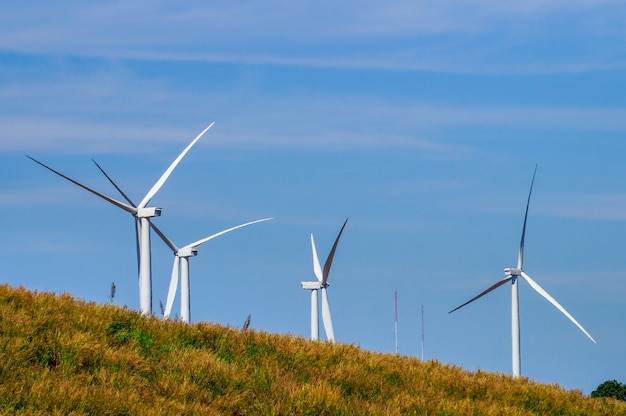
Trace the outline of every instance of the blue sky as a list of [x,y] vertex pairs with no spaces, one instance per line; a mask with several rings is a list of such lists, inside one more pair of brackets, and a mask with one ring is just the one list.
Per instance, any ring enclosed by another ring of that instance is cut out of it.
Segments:
[[[138,309],[133,217],[42,169],[23,155],[30,155],[114,198],[115,192],[89,160],[94,157],[132,198],[141,199],[180,151],[213,120],[217,123],[186,157],[152,201],[164,211],[154,222],[180,246],[231,226],[271,215],[275,220],[242,229],[206,243],[191,261],[191,319],[240,327],[249,313],[255,329],[309,337],[309,294],[300,288],[300,281],[313,279],[309,234],[314,233],[322,263],[345,218],[350,216],[329,277],[329,296],[337,340],[375,351],[394,352],[393,292],[399,290],[399,352],[420,357],[420,306],[425,310],[425,357],[465,368],[510,373],[510,295],[508,285],[450,316],[447,312],[503,278],[503,268],[515,266],[527,194],[535,164],[539,165],[529,213],[524,264],[526,272],[556,298],[599,342],[593,345],[575,326],[522,281],[520,292],[522,374],[532,379],[590,393],[600,383],[626,374],[625,278],[626,184],[626,57],[624,20],[626,12],[621,2],[579,0],[506,4],[491,1],[283,2],[186,2],[184,6],[163,2],[113,1],[97,6],[81,1],[7,3],[0,5],[0,279],[10,285],[74,295],[89,301],[107,302],[111,281],[117,285],[115,303]],[[169,249],[153,236],[153,308],[166,298],[173,257]]]

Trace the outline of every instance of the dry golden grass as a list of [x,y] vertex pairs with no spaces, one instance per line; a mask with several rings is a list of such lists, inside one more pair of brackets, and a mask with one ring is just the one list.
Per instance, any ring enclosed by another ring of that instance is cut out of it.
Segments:
[[0,286],[0,412],[5,414],[112,415],[489,415],[626,415],[626,404],[606,399],[591,399],[576,391],[566,391],[557,386],[534,383],[526,379],[484,372],[469,372],[433,361],[423,362],[415,358],[368,352],[351,345],[322,343],[291,336],[239,330],[210,324],[189,325],[141,317],[138,313],[115,306],[81,302],[68,295],[59,296]]

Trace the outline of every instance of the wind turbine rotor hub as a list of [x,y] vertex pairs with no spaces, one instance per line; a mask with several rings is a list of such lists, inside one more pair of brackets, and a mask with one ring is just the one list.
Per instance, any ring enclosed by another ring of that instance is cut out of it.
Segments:
[[161,216],[161,208],[152,207],[149,207],[145,208],[138,208],[137,211],[136,217],[139,218],[151,218],[159,216]]

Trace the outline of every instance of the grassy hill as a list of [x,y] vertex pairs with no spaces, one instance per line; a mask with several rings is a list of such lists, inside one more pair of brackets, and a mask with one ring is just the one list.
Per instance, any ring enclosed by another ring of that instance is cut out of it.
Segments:
[[626,415],[626,404],[612,400],[588,398],[578,391],[566,391],[557,386],[540,384],[499,374],[466,371],[439,363],[394,355],[368,352],[351,345],[322,343],[291,336],[241,330],[210,324],[189,325],[141,317],[138,313],[115,306],[83,302],[66,295],[32,292],[0,285],[0,412],[4,414],[174,415],[191,414],[214,415],[413,415]]

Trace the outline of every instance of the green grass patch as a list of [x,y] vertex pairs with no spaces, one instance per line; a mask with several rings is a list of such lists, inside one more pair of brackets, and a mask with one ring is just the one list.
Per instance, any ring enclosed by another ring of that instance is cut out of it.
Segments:
[[205,323],[191,325],[142,316],[136,312],[114,306],[83,302],[66,295],[33,292],[0,285],[0,414],[149,415],[496,415],[626,415],[626,404],[615,400],[589,398],[578,391],[567,391],[558,386],[536,383],[524,378],[513,379],[507,375],[483,372],[470,372],[434,361],[423,362],[416,358],[369,352],[352,345],[324,343],[291,336],[231,328]]

